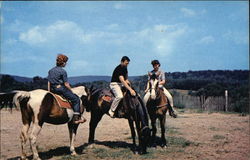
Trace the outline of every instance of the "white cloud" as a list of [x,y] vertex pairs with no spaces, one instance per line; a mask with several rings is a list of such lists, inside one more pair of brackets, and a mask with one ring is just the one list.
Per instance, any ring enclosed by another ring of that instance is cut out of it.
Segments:
[[82,29],[75,23],[70,21],[56,21],[56,22],[48,26],[36,26],[32,28],[25,32],[22,32],[19,36],[19,40],[29,44],[32,45],[41,45],[45,43],[51,43],[51,42],[55,43],[59,42],[59,43],[68,41],[75,40],[81,41],[83,39],[84,33]]
[[198,10],[194,10],[187,8],[182,8],[180,9],[181,13],[185,16],[183,17],[195,17],[203,15],[207,13],[207,10],[206,9]]
[[152,51],[160,56],[166,56],[172,54],[174,50],[177,45],[178,41],[179,38],[184,35],[187,31],[187,26],[182,24],[178,24],[174,25],[156,25],[151,28],[147,28],[137,33],[139,34],[133,36],[137,38],[146,42],[150,45],[146,47],[153,49],[152,50]]
[[243,33],[244,32],[234,31],[227,31],[227,32],[223,34],[223,37],[227,40],[232,41],[237,44],[249,44],[249,39],[248,35]]
[[85,68],[87,68],[88,64],[88,62],[83,60],[72,60],[69,65],[69,69],[73,71],[77,71],[81,70]]
[[126,5],[122,3],[115,3],[114,6],[115,9],[120,10],[121,9],[125,9],[126,7]]
[[186,17],[192,17],[196,15],[196,12],[194,10],[186,8],[181,8],[180,10],[184,15]]
[[[91,47],[96,46],[95,50],[97,50],[101,47],[107,47],[111,45],[116,48],[129,48],[138,46],[138,44],[144,45],[151,53],[155,53],[160,56],[166,56],[173,53],[174,49],[175,49],[179,39],[182,36],[187,33],[187,26],[184,24],[178,24],[170,25],[160,24],[156,25],[134,32],[125,32],[119,29],[119,24],[111,24],[106,27],[109,30],[105,31],[100,30],[94,31],[84,32],[82,28],[74,22],[68,21],[58,21],[48,26],[37,26],[33,27],[27,31],[20,34],[19,40],[24,42],[30,45],[35,45],[48,46],[54,44],[51,46],[62,46],[70,44],[68,50],[75,50],[75,48],[81,48],[85,44],[89,44],[85,47]],[[73,66],[83,65],[84,64],[75,62],[77,64]]]
[[111,24],[107,26],[107,29],[110,30],[115,30],[119,29],[119,24]]
[[4,18],[1,14],[0,19],[0,24],[3,24],[4,20]]
[[46,39],[42,32],[41,33],[41,28],[39,26],[35,26],[35,27],[31,29],[27,32],[25,33],[21,33],[19,37],[19,41],[20,40],[29,44],[36,44],[41,43],[46,41]]
[[216,39],[212,36],[206,36],[202,38],[201,38],[198,43],[203,44],[209,44],[214,42],[215,40]]

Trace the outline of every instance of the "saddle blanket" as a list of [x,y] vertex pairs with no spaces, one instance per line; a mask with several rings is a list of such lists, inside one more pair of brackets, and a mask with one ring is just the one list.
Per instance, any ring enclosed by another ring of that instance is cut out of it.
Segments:
[[71,103],[67,100],[59,95],[55,94],[52,94],[58,103],[60,107],[65,108],[72,109]]

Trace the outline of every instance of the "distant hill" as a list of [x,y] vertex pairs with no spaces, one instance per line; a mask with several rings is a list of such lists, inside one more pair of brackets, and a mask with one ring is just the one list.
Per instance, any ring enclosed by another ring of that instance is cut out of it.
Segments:
[[[9,76],[13,77],[16,81],[21,82],[30,82],[34,79],[32,78],[24,77],[12,75],[9,75]],[[8,74],[0,74],[0,79],[1,79],[3,75],[7,75]]]
[[69,80],[70,84],[74,84],[72,85],[79,83],[87,82],[100,81],[104,81],[108,82],[112,79],[111,78],[110,76],[78,76],[74,77],[69,77]]
[[[87,76],[80,76],[70,77],[68,78],[70,83],[70,84],[74,85],[78,83],[90,82],[99,81],[103,81],[110,82],[111,78],[111,76],[99,76],[89,75]],[[17,81],[20,82],[32,82],[33,78],[17,76],[13,75],[9,75],[12,77]],[[138,78],[140,76],[130,76],[129,79],[133,81],[134,80]],[[7,75],[5,74],[0,74],[0,79],[1,79],[3,75]]]

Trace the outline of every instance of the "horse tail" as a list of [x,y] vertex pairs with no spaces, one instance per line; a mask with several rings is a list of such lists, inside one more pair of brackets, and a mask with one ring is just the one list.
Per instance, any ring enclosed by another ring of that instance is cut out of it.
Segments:
[[27,103],[30,98],[30,93],[25,91],[19,91],[21,92],[17,92],[13,98],[13,104],[17,107],[15,108],[19,109],[23,107],[26,107],[27,105]]

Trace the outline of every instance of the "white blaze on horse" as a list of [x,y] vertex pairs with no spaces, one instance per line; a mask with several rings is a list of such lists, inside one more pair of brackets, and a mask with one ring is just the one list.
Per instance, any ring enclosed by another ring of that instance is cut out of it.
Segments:
[[[71,120],[72,120],[73,114],[74,113],[72,109],[64,108],[60,107],[59,101],[55,97],[55,95],[48,91],[40,89],[29,91],[30,92],[22,91],[18,92],[13,98],[13,102],[16,106],[16,107],[21,109],[22,119],[23,124],[22,126],[20,138],[21,140],[22,154],[21,159],[26,159],[25,144],[29,137],[31,148],[33,153],[33,159],[40,159],[38,154],[36,140],[44,122],[57,125],[62,124],[68,123],[69,134],[70,138],[70,151],[72,155],[76,154],[74,146],[74,141],[78,126],[78,124],[73,124]],[[84,107],[82,103],[87,96],[86,88],[83,85],[78,87],[72,88],[73,93],[77,95],[81,100],[81,114],[84,110]],[[31,125],[32,123],[31,133],[28,137],[28,132]]]

